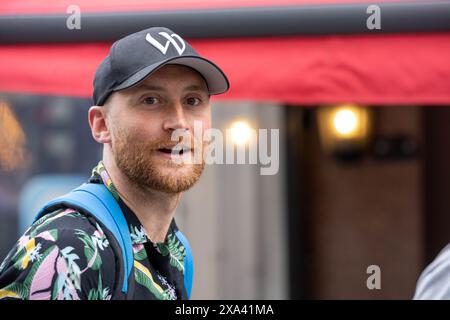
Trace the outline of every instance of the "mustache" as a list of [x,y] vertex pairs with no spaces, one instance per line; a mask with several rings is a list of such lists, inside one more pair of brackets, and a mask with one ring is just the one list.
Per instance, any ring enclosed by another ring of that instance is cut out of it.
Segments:
[[173,134],[169,134],[153,139],[144,139],[138,132],[134,133],[128,132],[118,129],[113,133],[114,141],[112,141],[112,148],[115,142],[123,145],[127,145],[124,150],[131,148],[132,149],[139,149],[146,150],[149,152],[158,151],[158,149],[171,149],[176,146],[193,151],[207,147],[210,143],[209,139],[204,139],[203,135],[197,136],[193,134],[181,135],[174,136]]
[[149,143],[147,143],[147,148],[154,150],[162,149],[163,148],[170,149],[176,147],[181,147],[181,148],[194,150],[197,148],[195,147],[203,146],[208,143],[207,141],[203,141],[202,139],[189,138],[189,139],[184,138],[184,140],[181,136],[181,139],[176,140],[164,139],[156,140]]

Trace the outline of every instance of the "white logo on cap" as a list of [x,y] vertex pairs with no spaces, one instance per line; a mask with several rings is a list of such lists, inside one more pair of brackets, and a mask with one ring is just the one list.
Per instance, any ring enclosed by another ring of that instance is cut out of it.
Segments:
[[[147,32],[146,39],[146,40],[165,55],[166,54],[170,44],[172,44],[180,55],[183,53],[186,47],[185,43],[181,37],[179,35],[175,34],[169,35],[168,33],[164,32],[159,32],[159,34],[167,39],[167,41],[164,46],[155,39],[148,33]],[[174,38],[178,39],[181,44],[181,48],[179,45],[175,40]]]

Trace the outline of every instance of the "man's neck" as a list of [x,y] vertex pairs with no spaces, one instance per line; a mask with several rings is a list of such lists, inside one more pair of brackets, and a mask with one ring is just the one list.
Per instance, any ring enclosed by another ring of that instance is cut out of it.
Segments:
[[171,194],[148,188],[142,188],[132,183],[120,170],[116,165],[114,161],[104,157],[103,163],[121,198],[125,203],[136,215],[146,232],[151,241],[155,243],[159,243],[164,242],[171,223],[182,196],[182,193],[175,194]]

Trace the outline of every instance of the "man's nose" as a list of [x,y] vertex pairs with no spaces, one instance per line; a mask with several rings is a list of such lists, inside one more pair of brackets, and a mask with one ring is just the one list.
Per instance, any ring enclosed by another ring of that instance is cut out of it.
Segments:
[[188,124],[185,116],[185,112],[182,105],[179,103],[175,103],[172,107],[168,108],[168,112],[167,112],[165,121],[164,122],[164,130],[173,131],[178,129],[185,130],[189,130]]

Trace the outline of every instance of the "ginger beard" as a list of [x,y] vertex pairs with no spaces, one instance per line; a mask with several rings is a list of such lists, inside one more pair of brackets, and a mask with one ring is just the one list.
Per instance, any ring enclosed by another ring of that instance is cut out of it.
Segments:
[[[157,149],[163,146],[176,143],[169,138],[150,141],[142,141],[141,135],[135,130],[130,130],[126,131],[120,128],[115,128],[112,132],[111,148],[117,166],[126,177],[134,184],[143,189],[148,188],[169,193],[177,193],[185,191],[192,187],[199,179],[204,169],[205,164],[204,157],[205,153],[203,153],[200,163],[184,163],[176,164],[170,159],[165,159],[159,154]],[[194,152],[194,146],[201,146],[200,142],[197,144],[192,144],[192,152]],[[206,150],[206,143],[203,143],[202,151]]]

